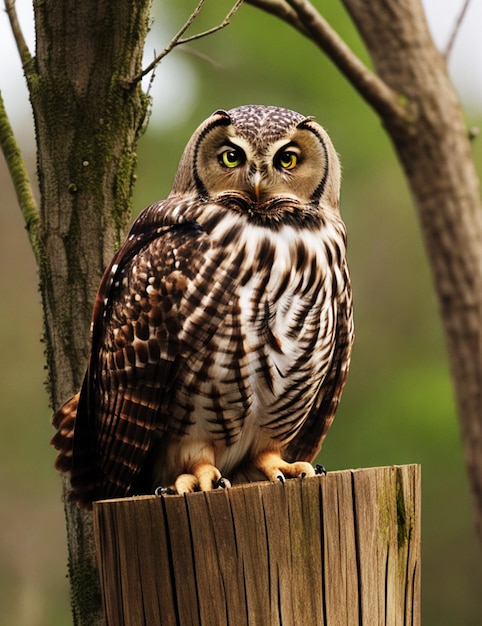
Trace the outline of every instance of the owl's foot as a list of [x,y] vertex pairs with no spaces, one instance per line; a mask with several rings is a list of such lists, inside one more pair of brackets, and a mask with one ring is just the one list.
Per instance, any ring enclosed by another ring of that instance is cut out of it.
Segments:
[[219,488],[227,488],[231,486],[230,481],[222,476],[219,470],[214,466],[205,462],[196,464],[192,468],[192,473],[186,473],[178,476],[173,486],[169,487],[158,487],[155,491],[156,495],[168,495],[190,493],[197,491],[208,491]]
[[315,476],[315,469],[310,463],[302,461],[291,463],[285,462],[277,452],[269,451],[264,451],[255,460],[255,464],[258,469],[265,474],[268,479],[274,482],[278,481],[284,483],[287,478],[298,477],[303,478],[307,476]]

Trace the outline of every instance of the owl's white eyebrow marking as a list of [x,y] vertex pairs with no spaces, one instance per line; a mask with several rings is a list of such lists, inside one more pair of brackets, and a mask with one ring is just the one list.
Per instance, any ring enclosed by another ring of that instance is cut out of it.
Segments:
[[269,151],[269,155],[275,156],[279,152],[282,150],[289,150],[300,153],[301,150],[297,142],[293,140],[286,140],[286,137],[275,142],[270,146]]
[[235,135],[230,134],[226,137],[226,141],[223,144],[224,147],[228,147],[233,146],[239,148],[243,150],[247,158],[251,158],[253,156],[253,152],[252,145],[242,137]]

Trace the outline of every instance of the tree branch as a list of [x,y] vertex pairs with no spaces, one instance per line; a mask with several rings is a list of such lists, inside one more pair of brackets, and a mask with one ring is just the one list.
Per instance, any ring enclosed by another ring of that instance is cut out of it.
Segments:
[[448,42],[444,55],[445,60],[448,60],[459,31],[466,14],[468,8],[470,4],[471,0],[465,0],[464,4],[456,21],[451,35]]
[[137,83],[146,75],[157,67],[164,57],[176,47],[183,44],[199,39],[203,38],[216,32],[224,28],[229,24],[232,17],[242,4],[244,0],[237,0],[224,19],[222,23],[205,31],[187,37],[183,37],[184,34],[194,21],[200,12],[206,0],[200,0],[198,4],[186,22],[172,40],[152,62],[137,76],[131,81],[131,85]]
[[16,194],[25,222],[31,244],[37,261],[39,260],[39,232],[40,218],[39,213],[23,158],[8,117],[1,92],[0,93],[0,146],[4,155],[6,162],[14,187]]
[[10,22],[11,28],[17,47],[22,64],[25,70],[32,60],[32,56],[30,52],[20,26],[15,6],[15,0],[5,0],[5,9]]
[[380,114],[385,118],[388,114],[393,120],[406,121],[406,110],[402,104],[397,93],[390,89],[385,82],[365,66],[362,62],[308,0],[247,0],[247,2],[279,17],[294,27],[311,40],[326,54],[369,104]]
[[305,36],[310,38],[310,35],[300,21],[295,11],[283,0],[246,0],[248,4],[249,4],[263,10],[268,13],[272,14],[291,25]]

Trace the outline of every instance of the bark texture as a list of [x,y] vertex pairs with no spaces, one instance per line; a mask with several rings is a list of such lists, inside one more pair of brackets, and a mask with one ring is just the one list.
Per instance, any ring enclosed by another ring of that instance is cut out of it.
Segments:
[[[143,48],[149,21],[150,0],[113,2],[36,0],[34,4],[36,28],[36,55],[31,65],[25,68],[35,120],[38,155],[38,173],[40,190],[39,265],[40,283],[45,319],[45,339],[52,406],[56,409],[80,388],[85,369],[89,345],[89,331],[93,301],[104,267],[110,259],[129,219],[136,161],[135,146],[146,119],[148,103],[138,83],[131,80],[140,73]],[[103,623],[92,538],[91,517],[80,513],[74,506],[66,505],[69,553],[74,622],[87,626]]]

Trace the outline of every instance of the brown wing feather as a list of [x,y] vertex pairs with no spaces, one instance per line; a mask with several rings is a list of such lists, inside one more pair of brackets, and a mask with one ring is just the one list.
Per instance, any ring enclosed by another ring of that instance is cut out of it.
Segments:
[[[182,321],[178,309],[188,286],[201,267],[210,244],[206,235],[198,225],[191,223],[168,225],[148,219],[143,215],[134,225],[128,238],[104,274],[94,308],[91,360],[80,395],[76,414],[71,473],[71,499],[86,507],[96,498],[128,495],[153,442],[153,430],[158,437],[166,426],[167,412],[160,410],[169,403],[170,393],[186,347],[179,344],[179,333]],[[155,215],[162,214],[158,206]]]

